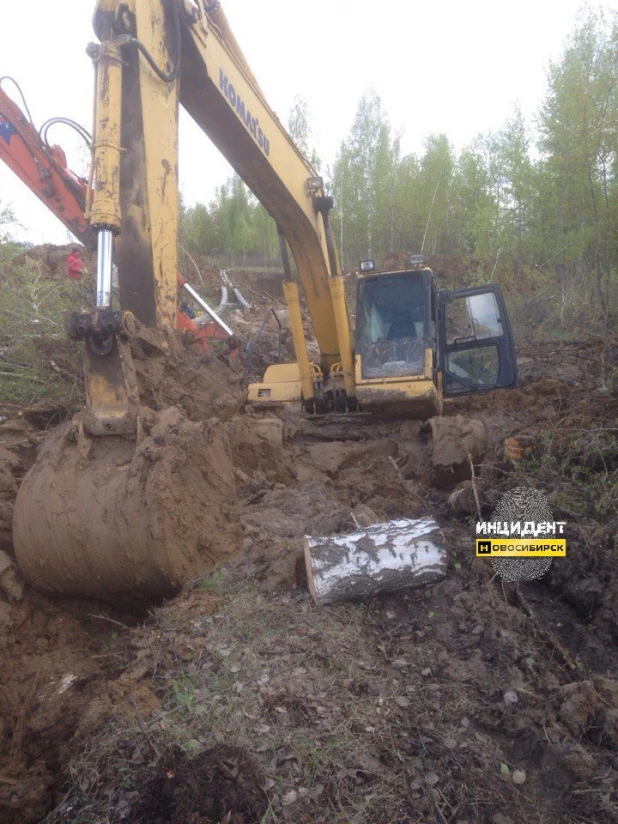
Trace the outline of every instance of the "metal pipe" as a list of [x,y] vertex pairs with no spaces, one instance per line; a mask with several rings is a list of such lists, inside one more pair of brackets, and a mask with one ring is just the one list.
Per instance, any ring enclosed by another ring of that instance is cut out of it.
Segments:
[[111,306],[112,274],[113,234],[110,229],[102,229],[98,231],[97,246],[97,269],[96,292],[96,304],[97,308],[108,308]]
[[219,327],[229,335],[233,337],[233,332],[216,313],[200,296],[188,283],[184,282],[182,285],[193,298],[205,311]]
[[221,287],[221,296],[219,304],[215,310],[218,315],[223,309],[224,309],[228,302],[228,291],[227,286],[223,285]]
[[244,308],[248,310],[252,308],[251,304],[246,300],[237,288],[233,287],[233,292],[237,300]]

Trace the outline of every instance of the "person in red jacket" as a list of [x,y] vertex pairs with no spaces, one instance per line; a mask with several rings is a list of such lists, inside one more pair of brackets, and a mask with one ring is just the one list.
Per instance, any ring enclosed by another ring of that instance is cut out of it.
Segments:
[[80,281],[81,280],[84,268],[84,264],[78,247],[73,247],[71,252],[67,258],[67,279]]

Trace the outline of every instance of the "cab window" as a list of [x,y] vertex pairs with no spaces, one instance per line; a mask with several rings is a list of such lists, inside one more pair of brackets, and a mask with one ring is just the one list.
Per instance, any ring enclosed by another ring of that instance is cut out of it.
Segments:
[[423,374],[426,330],[424,280],[422,274],[403,273],[369,279],[363,283],[362,296],[357,315],[357,332],[356,351],[361,355],[362,377],[380,377]]
[[486,391],[494,388],[515,386],[517,379],[515,351],[506,309],[500,288],[495,283],[484,287],[441,293],[440,299],[442,308],[441,337],[441,362],[444,375],[444,391],[446,396]]
[[503,336],[503,328],[496,296],[491,292],[471,295],[461,300],[454,301],[447,313],[446,343],[450,344],[470,340],[476,341]]

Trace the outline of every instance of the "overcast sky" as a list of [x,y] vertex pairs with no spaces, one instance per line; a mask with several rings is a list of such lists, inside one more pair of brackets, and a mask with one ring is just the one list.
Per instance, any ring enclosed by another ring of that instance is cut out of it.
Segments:
[[[344,0],[316,3],[303,0],[222,0],[231,27],[273,109],[285,123],[297,94],[307,99],[317,151],[325,163],[333,163],[339,144],[350,131],[360,96],[370,88],[380,96],[393,129],[403,131],[402,151],[420,151],[427,134],[445,132],[458,151],[478,134],[499,129],[518,102],[527,118],[533,117],[546,91],[546,71],[550,60],[559,58],[567,36],[574,28],[581,0],[434,0],[427,2]],[[70,117],[91,128],[93,69],[84,47],[94,38],[91,23],[94,0],[30,0],[3,8],[0,32],[0,76],[11,75],[20,83],[37,126],[52,115]],[[180,139],[180,187],[187,204],[210,201],[215,188],[226,180],[232,170],[188,117],[182,116]],[[11,227],[15,237],[33,242],[67,243],[67,231],[0,161],[0,203],[12,206],[23,228]],[[56,125],[49,138],[66,148],[71,168],[85,174],[86,156],[70,130]],[[618,0],[591,0],[590,4],[618,11]]]

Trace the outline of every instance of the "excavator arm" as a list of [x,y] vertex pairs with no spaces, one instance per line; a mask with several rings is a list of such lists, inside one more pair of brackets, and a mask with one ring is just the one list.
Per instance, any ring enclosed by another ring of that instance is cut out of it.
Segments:
[[2,82],[11,78],[1,78],[0,83],[0,158],[61,221],[71,233],[87,246],[93,246],[93,235],[85,215],[87,182],[68,168],[64,151],[57,145],[50,146],[37,130],[30,119],[2,88]]
[[[86,215],[97,241],[96,309],[71,317],[70,336],[83,341],[87,408],[49,436],[39,458],[22,483],[16,500],[13,527],[15,551],[22,571],[32,585],[54,592],[89,594],[104,598],[161,596],[175,591],[187,580],[208,569],[214,559],[237,548],[240,530],[234,526],[234,474],[224,432],[213,419],[201,426],[171,407],[158,412],[140,406],[138,374],[131,345],[159,360],[175,350],[178,224],[178,108],[182,103],[268,209],[294,254],[322,353],[319,365],[309,363],[298,301],[298,289],[289,272],[286,285],[298,365],[288,387],[311,404],[322,377],[334,372],[353,403],[353,368],[349,324],[328,217],[331,202],[324,194],[321,181],[293,144],[263,97],[226,25],[218,4],[199,0],[97,0],[93,25],[100,42],[87,47],[95,65],[95,124],[92,141],[92,196],[86,204]],[[118,271],[120,309],[112,305],[111,273],[114,246]]]
[[[208,135],[275,220],[280,234],[285,238],[293,253],[321,355],[320,367],[326,375],[345,355],[344,350],[350,348],[349,338],[342,340],[346,330],[338,322],[331,292],[333,281],[340,273],[328,222],[328,211],[332,203],[324,194],[322,182],[295,145],[266,101],[231,33],[219,3],[204,3],[201,8],[206,11],[193,25],[187,28],[180,93],[181,103]],[[294,341],[306,398],[313,394],[307,383],[308,374],[303,374],[304,338]],[[293,300],[296,291],[288,285]]]
[[[330,374],[337,375],[352,404],[354,400],[354,372],[349,320],[328,215],[332,201],[324,195],[322,182],[294,144],[265,99],[234,38],[218,2],[203,0],[134,0],[128,3],[98,0],[94,21],[100,43],[89,48],[97,67],[97,109],[94,141],[95,185],[89,220],[99,236],[99,249],[109,248],[109,236],[115,234],[119,272],[121,306],[149,327],[168,327],[175,307],[178,105],[182,105],[219,149],[276,221],[280,233],[292,250],[322,356],[320,364],[309,363],[298,300],[298,287],[287,270],[285,286],[298,365],[295,382],[308,405],[314,400],[317,384]],[[100,308],[108,306],[109,254],[104,252],[99,263]]]

